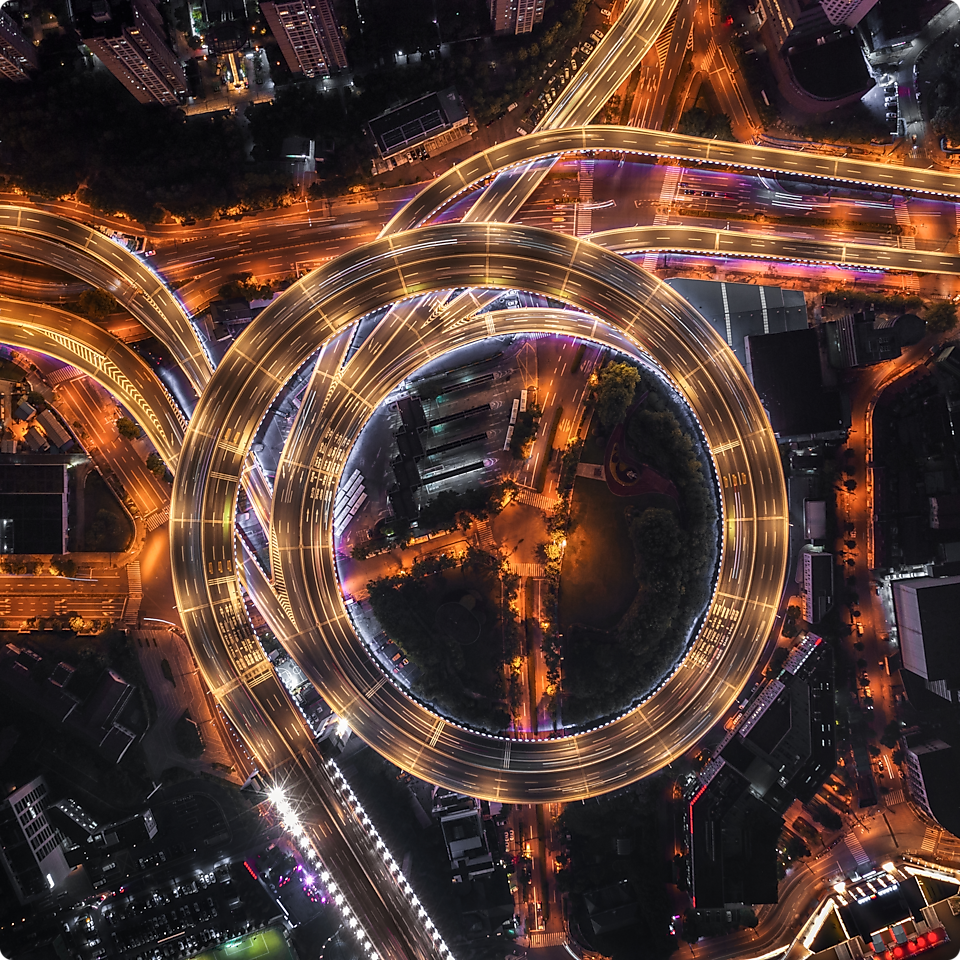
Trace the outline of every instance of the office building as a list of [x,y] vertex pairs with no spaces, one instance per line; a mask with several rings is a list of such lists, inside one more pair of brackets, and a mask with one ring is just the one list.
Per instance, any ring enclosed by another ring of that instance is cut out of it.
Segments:
[[122,0],[110,6],[103,0],[96,0],[90,13],[79,18],[78,25],[85,44],[141,103],[159,103],[165,105],[176,105],[185,99],[187,92],[186,78],[181,64],[168,43],[161,15],[152,0]]
[[931,818],[947,830],[953,832],[960,830],[960,800],[956,788],[957,754],[952,743],[947,741],[944,736],[955,739],[957,731],[952,727],[943,733],[927,734],[917,730],[902,737],[901,742],[903,747],[908,787],[911,798]]
[[496,33],[501,34],[518,34],[529,33],[535,25],[542,21],[544,12],[544,0],[488,0],[488,6],[490,17]]
[[25,81],[30,79],[29,71],[37,69],[38,64],[37,52],[33,45],[21,32],[17,24],[0,9],[0,77],[17,82]]
[[300,73],[307,77],[325,77],[348,67],[339,28],[330,0],[289,0],[289,2],[261,2],[261,10],[291,72]]
[[930,691],[950,701],[956,700],[956,691],[960,685],[960,677],[955,650],[956,624],[960,615],[960,576],[938,578],[926,577],[893,581],[893,595],[904,669],[922,678]]
[[20,902],[25,904],[41,899],[65,880],[71,871],[61,846],[62,838],[57,829],[49,822],[45,811],[48,804],[48,788],[43,778],[38,777],[12,793],[0,804],[0,859]]

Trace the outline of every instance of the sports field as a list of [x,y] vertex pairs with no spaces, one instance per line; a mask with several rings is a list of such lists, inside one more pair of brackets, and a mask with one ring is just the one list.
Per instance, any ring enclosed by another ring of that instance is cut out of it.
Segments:
[[279,928],[271,928],[233,940],[211,951],[206,951],[196,956],[195,960],[295,960],[295,956],[291,951]]

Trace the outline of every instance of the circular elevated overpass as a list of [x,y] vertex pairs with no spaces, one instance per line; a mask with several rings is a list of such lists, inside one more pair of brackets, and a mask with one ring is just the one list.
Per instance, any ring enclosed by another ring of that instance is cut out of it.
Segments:
[[[239,643],[243,615],[234,575],[234,506],[245,457],[279,387],[324,343],[314,378],[315,401],[299,415],[313,436],[300,457],[286,458],[284,482],[304,491],[289,521],[273,524],[291,627],[283,641],[330,705],[367,742],[400,766],[428,780],[481,797],[520,802],[567,800],[603,793],[649,774],[685,750],[725,713],[747,678],[775,617],[787,556],[787,506],[776,443],[759,400],[733,354],[704,320],[665,284],[623,258],[588,243],[540,229],[485,223],[427,227],[372,242],[319,268],[289,289],[249,326],[218,366],[189,425],[176,477],[171,515],[171,547],[178,604],[191,639],[200,646]],[[657,692],[625,716],[591,731],[544,741],[498,738],[451,723],[410,698],[369,657],[351,625],[336,578],[331,509],[343,466],[363,423],[396,384],[429,358],[491,335],[521,332],[554,332],[582,336],[630,352],[641,351],[668,375],[698,417],[715,463],[722,513],[722,552],[715,594],[702,627],[682,665]],[[373,335],[344,366],[345,332],[362,316],[402,299],[462,287],[525,289],[564,301],[576,310],[526,317],[520,312],[447,326],[442,312],[430,319],[405,314]]]

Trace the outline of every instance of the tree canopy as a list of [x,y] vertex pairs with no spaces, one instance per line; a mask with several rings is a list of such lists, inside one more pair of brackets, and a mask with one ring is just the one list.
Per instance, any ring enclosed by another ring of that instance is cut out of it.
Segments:
[[694,106],[683,113],[680,118],[677,131],[686,135],[722,140],[735,141],[730,120],[726,114],[712,114],[700,107]]
[[925,318],[928,331],[932,333],[943,333],[951,331],[957,326],[958,320],[957,305],[952,301],[940,301],[932,305],[926,312]]
[[640,381],[640,375],[636,367],[624,362],[612,362],[607,364],[599,374],[599,384],[597,390],[596,411],[601,423],[608,429],[621,421],[632,403],[637,386]]

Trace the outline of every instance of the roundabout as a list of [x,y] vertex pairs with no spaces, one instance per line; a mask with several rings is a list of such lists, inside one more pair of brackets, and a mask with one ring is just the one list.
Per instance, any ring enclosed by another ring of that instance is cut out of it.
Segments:
[[[277,391],[323,345],[313,378],[276,478],[270,538],[276,585],[285,616],[277,626],[281,641],[334,710],[359,735],[394,763],[426,780],[479,797],[517,802],[569,800],[605,793],[652,773],[687,749],[726,712],[749,675],[775,615],[787,556],[786,500],[776,443],[756,394],[734,356],[705,321],[663,283],[630,262],[591,244],[535,228],[484,223],[426,227],[374,241],[309,274],[266,309],[240,337],[215,371],[188,428],[176,478],[171,516],[171,553],[179,605],[188,634],[196,646],[240,650],[250,639],[236,576],[234,508],[247,453]],[[712,454],[722,512],[722,554],[712,603],[691,649],[677,670],[641,706],[600,727],[550,741],[501,739],[445,720],[401,692],[367,655],[347,613],[336,576],[331,506],[347,456],[366,419],[400,381],[433,356],[494,335],[546,332],[579,336],[630,354],[639,351],[665,374],[693,409]],[[464,287],[526,290],[564,302],[573,309],[485,313],[451,324],[440,310],[429,319],[391,311],[346,364],[354,321],[397,301]],[[243,680],[243,661],[233,657]]]

